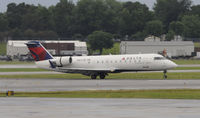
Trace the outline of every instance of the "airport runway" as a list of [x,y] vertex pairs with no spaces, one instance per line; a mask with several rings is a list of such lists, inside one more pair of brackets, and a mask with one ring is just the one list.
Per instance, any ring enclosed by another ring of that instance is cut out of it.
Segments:
[[[37,72],[0,72],[0,75],[24,75],[27,74],[25,75],[36,74],[65,74],[67,73],[63,73],[52,71],[39,71]],[[169,70],[166,72],[173,73],[186,73],[189,72],[187,73],[194,72],[200,72],[200,70]],[[163,73],[163,71],[140,71],[136,72],[132,71],[134,72],[124,72],[127,73]]]
[[2,64],[4,65],[0,65],[0,68],[37,68],[36,64],[4,64],[6,65]]
[[162,99],[164,100],[156,99],[92,99],[82,98],[84,99],[74,98],[0,98],[0,113],[2,118],[200,118],[200,100],[176,100]]
[[55,79],[0,79],[0,92],[4,92],[8,90],[19,91],[26,92],[30,92],[51,91],[69,91],[88,90],[134,90],[155,89],[200,89],[200,80],[123,80],[125,79],[117,80],[75,80]]

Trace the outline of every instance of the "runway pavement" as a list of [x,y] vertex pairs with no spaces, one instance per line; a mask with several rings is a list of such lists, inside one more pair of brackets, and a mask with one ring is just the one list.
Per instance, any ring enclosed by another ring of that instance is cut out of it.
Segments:
[[0,92],[4,92],[8,90],[19,91],[26,92],[30,92],[51,91],[67,91],[88,90],[134,90],[153,89],[200,89],[200,81],[198,80],[123,80],[125,79],[119,80],[75,80],[55,79],[0,79]]
[[25,75],[38,74],[64,74],[66,73],[62,73],[53,71],[39,71],[37,72],[0,72],[0,75]]
[[0,98],[0,116],[3,118],[200,118],[200,100],[177,100],[143,99],[89,99],[85,98],[81,99],[71,98]]
[[0,65],[0,68],[37,68],[36,64],[4,64],[6,65],[2,64],[4,65]]
[[[2,64],[4,65],[0,65],[0,68],[37,68],[36,64],[4,64],[6,65]],[[178,65],[178,67],[200,67],[200,64],[191,64],[189,65]]]
[[[67,73],[63,73],[52,71],[39,71],[37,72],[0,72],[0,75],[22,75],[27,74],[25,75],[36,74],[65,74]],[[200,72],[200,70],[169,70],[166,72],[173,73],[183,73],[196,72]],[[136,72],[132,71],[134,72],[124,72],[127,73],[159,73],[164,71],[140,71]]]

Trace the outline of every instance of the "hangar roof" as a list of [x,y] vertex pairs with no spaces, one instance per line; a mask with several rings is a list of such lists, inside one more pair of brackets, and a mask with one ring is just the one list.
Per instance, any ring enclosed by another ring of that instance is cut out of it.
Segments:
[[156,42],[152,41],[149,42],[145,41],[122,41],[121,44],[124,45],[128,45],[133,46],[131,45],[136,46],[182,46],[189,45],[194,46],[194,43],[191,41],[154,41]]

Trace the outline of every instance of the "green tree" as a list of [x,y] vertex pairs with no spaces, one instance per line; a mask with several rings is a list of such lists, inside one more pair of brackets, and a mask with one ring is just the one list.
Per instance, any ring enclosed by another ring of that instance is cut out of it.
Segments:
[[119,2],[115,0],[105,0],[106,8],[105,13],[105,17],[103,17],[102,30],[110,33],[115,34],[120,33],[119,23],[120,21],[120,16],[119,14],[122,9],[122,4]]
[[186,15],[182,18],[181,22],[183,23],[184,27],[184,36],[190,38],[199,38],[200,36],[200,16],[196,15],[190,15],[192,16],[188,15]]
[[120,14],[121,20],[120,19],[120,24],[121,34],[124,35],[130,35],[134,34],[138,32],[142,32],[144,29],[146,22],[151,21],[153,18],[153,13],[149,11],[149,8],[144,4],[142,4],[138,2],[126,2],[124,3],[123,4],[123,8]]
[[146,23],[145,31],[147,35],[151,35],[159,37],[159,35],[160,37],[163,32],[163,25],[161,21],[157,20],[152,20],[154,21],[150,21]]
[[38,31],[36,34],[37,37],[44,40],[54,40],[58,38],[58,36],[56,32],[49,30],[45,30],[47,31]]
[[5,33],[4,32],[0,32],[0,43],[4,41],[5,35]]
[[174,21],[170,23],[169,30],[173,31],[175,34],[176,35],[183,35],[184,30],[184,26],[182,22],[178,21],[176,22]]
[[[21,3],[17,5],[15,3],[11,3],[7,5],[7,10],[6,14],[8,19],[9,26],[11,29],[18,28],[20,29],[21,25],[23,24],[22,19],[23,15],[27,13],[27,9],[31,6],[29,5],[24,4],[26,3]],[[30,18],[29,20],[31,20]]]
[[76,28],[76,32],[81,34],[85,36],[86,36],[96,30],[100,30],[102,29],[102,25],[103,23],[102,18],[106,16],[105,15],[106,6],[103,1],[104,0],[80,0],[77,4],[75,11],[75,16]]
[[177,21],[180,15],[184,14],[184,13],[188,12],[191,6],[191,0],[157,0],[157,1],[154,6],[155,16],[156,14],[157,18],[163,22],[166,30],[167,32],[170,23],[173,21]]
[[24,4],[24,7],[26,7],[25,11],[24,9],[24,14],[21,15],[20,21],[22,22],[19,27],[21,30],[25,31],[29,29],[35,29],[35,25],[36,26],[38,22],[36,20],[38,16],[36,14],[37,7],[36,7],[33,5],[28,5]]
[[200,17],[200,5],[196,5],[191,7],[191,12],[190,10],[189,14],[194,15],[199,15]]
[[0,32],[4,32],[4,31],[8,30],[8,22],[6,17],[5,14],[0,13]]
[[71,0],[60,0],[60,2],[54,7],[52,7],[48,10],[50,10],[50,13],[52,13],[53,21],[55,25],[55,30],[59,36],[64,37],[71,37],[73,35],[72,28],[74,22],[72,18],[73,18],[73,10],[75,6]]
[[21,30],[17,28],[10,30],[8,34],[11,38],[12,37],[15,41],[15,39],[18,40],[22,38],[23,36],[23,34]]
[[88,36],[88,44],[89,44],[91,49],[94,50],[99,50],[100,52],[100,54],[102,54],[103,48],[108,49],[112,48],[113,47],[113,43],[114,43],[112,39],[113,38],[112,34],[106,32],[100,31],[94,31],[93,33]]
[[35,33],[32,29],[28,29],[24,31],[24,37],[29,38],[33,38],[37,35]]
[[25,30],[30,29],[32,29],[36,31],[43,30],[49,30],[53,29],[53,25],[51,15],[47,8],[43,7],[40,5],[37,7],[36,7],[32,5],[26,8],[27,12],[27,13],[23,15],[22,20],[23,24],[21,25],[21,29]]
[[175,32],[171,30],[166,34],[166,39],[167,41],[171,41],[173,38],[174,40]]
[[138,32],[134,34],[131,36],[132,41],[133,40],[138,41],[144,41],[145,35],[146,37],[146,33],[144,32]]
[[121,4],[115,0],[80,0],[77,4],[76,8],[74,12],[75,16],[74,18],[75,24],[75,32],[84,35],[82,36],[87,36],[87,35],[92,33],[93,31],[100,30],[107,32],[114,33],[118,33],[119,31],[118,23],[119,21],[119,16],[118,14],[121,9]]

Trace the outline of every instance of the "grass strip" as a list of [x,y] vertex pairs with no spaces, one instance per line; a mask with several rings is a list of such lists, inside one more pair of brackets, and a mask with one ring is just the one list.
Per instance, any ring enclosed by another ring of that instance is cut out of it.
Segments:
[[[0,72],[35,72],[48,71],[48,70],[37,68],[0,68]],[[200,67],[178,67],[173,70],[200,70]]]
[[195,64],[193,65],[197,64],[200,64],[200,60],[190,60],[192,59],[186,60],[187,59],[183,60],[185,59],[182,59],[178,60],[171,60],[174,62],[178,65],[190,65]]
[[[200,91],[198,88],[197,90],[191,89],[171,89],[169,90],[101,90],[83,91],[73,91],[55,92],[16,92],[14,96],[15,97],[46,97],[63,98],[136,98],[155,99],[200,99]],[[4,93],[0,93],[1,98],[2,97],[4,97],[7,95]]]
[[0,46],[0,55],[6,55],[6,43],[2,43],[1,41]]
[[[90,77],[79,74],[26,74],[22,75],[0,75],[0,78],[17,78],[15,79],[24,78],[26,79],[31,78],[50,79],[90,79]],[[108,74],[110,75],[105,78],[107,79],[163,79],[163,73],[161,72],[159,73],[124,73]],[[168,79],[200,79],[200,73],[196,72],[190,72],[186,73],[168,73]]]
[[28,62],[24,61],[26,62],[20,61],[0,61],[0,65],[13,65],[14,63],[14,65],[27,64],[27,65],[30,64],[36,64],[33,62]]
[[172,70],[200,70],[200,67],[178,67],[174,69]]
[[38,68],[0,68],[0,72],[36,72],[47,71],[49,70],[46,70]]

